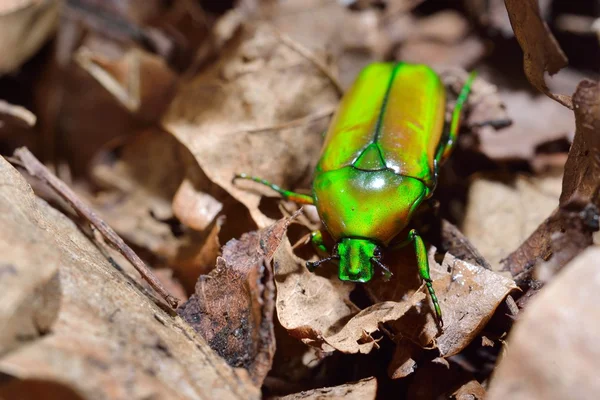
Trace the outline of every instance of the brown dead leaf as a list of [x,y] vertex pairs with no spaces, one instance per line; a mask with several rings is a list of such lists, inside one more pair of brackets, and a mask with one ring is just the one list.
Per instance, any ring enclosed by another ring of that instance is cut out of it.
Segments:
[[223,247],[223,256],[218,258],[216,269],[209,274],[201,276],[196,286],[195,294],[178,311],[181,316],[204,337],[214,350],[218,353],[232,366],[246,368],[257,386],[261,385],[271,366],[275,349],[273,321],[274,301],[274,291],[273,278],[270,263],[285,234],[290,219],[286,218],[259,232],[253,232],[243,235],[240,240],[232,240]]
[[[425,301],[426,306],[416,307],[405,316],[392,324],[392,330],[420,345],[424,348],[437,347],[442,357],[448,357],[458,353],[473,340],[491,317],[508,293],[516,287],[511,280],[491,271],[458,259],[447,252],[442,265],[438,264],[430,253],[429,262],[433,284],[442,309],[444,326],[441,336],[431,308],[429,298]],[[411,261],[407,262],[407,256],[414,258],[414,252],[406,251],[401,254],[394,253],[386,255],[385,262],[394,274],[391,282],[377,281],[367,286],[370,294],[375,302],[403,299],[415,290],[414,282],[419,282],[416,263]]]
[[[477,134],[481,151],[489,157],[496,160],[512,160],[516,159],[531,160],[535,154],[536,147],[545,142],[559,139],[572,137],[573,129],[573,120],[571,111],[543,95],[533,95],[526,91],[501,89],[497,94],[506,108],[505,112],[512,121],[512,125],[497,133],[493,127],[485,126],[477,128]],[[488,105],[484,103],[477,113],[485,112]]]
[[596,245],[586,250],[570,262],[559,275],[534,298],[519,318],[508,338],[508,350],[496,369],[491,381],[487,399],[491,400],[508,399],[521,400],[596,399],[600,390],[600,382],[597,378],[597,365],[600,358],[600,348],[597,344],[600,316],[600,309],[592,304],[600,289],[600,270],[598,263],[600,259],[600,249]]
[[[0,225],[2,226],[0,244],[0,324],[0,356],[10,350],[30,343],[49,331],[57,316],[61,298],[60,284],[58,274],[61,261],[47,232],[38,225],[43,224],[44,216],[36,212],[35,201],[30,188],[23,184],[22,176],[0,157]],[[15,199],[26,195],[27,201],[15,203]]]
[[347,400],[367,400],[376,398],[377,390],[377,379],[373,377],[360,380],[360,381],[333,387],[315,389],[285,396],[271,398],[274,400]]
[[421,353],[422,349],[408,340],[404,339],[398,339],[395,351],[393,358],[388,367],[388,376],[392,379],[398,379],[403,378],[415,372],[417,365],[417,361],[414,359]]
[[320,270],[318,274],[309,272],[305,266],[305,262],[294,255],[288,240],[284,239],[283,243],[276,252],[273,259],[274,265],[275,280],[277,291],[276,306],[278,319],[284,328],[288,330],[289,334],[305,343],[322,349],[326,351],[333,351],[333,348],[325,343],[325,338],[332,329],[340,329],[349,318],[358,312],[358,308],[349,300],[349,296],[355,285],[351,283],[339,281],[335,275],[328,270]]
[[452,395],[454,399],[459,400],[485,400],[486,392],[482,385],[476,380],[471,380],[463,385],[457,390]]
[[435,362],[429,362],[417,369],[415,376],[410,381],[408,391],[406,398],[413,400],[448,399],[455,393],[455,391],[463,385],[473,380],[472,374],[467,372],[454,363],[446,364]]
[[495,271],[501,270],[500,262],[510,250],[516,248],[532,233],[557,206],[560,194],[561,176],[554,174],[543,176],[535,176],[518,175],[513,179],[508,176],[506,180],[494,179],[494,176],[479,175],[474,178],[469,189],[466,213],[461,229],[490,264]]
[[600,82],[585,80],[579,84],[573,98],[573,103],[575,107],[576,134],[567,159],[560,202],[561,207],[575,207],[582,208],[591,202],[598,202],[598,195],[599,185],[598,178],[600,171]]
[[519,283],[529,281],[534,266],[541,261],[551,260],[551,274],[546,274],[547,278],[557,271],[580,252],[592,243],[592,233],[598,230],[598,209],[600,205],[598,194],[600,187],[597,180],[598,162],[600,147],[597,138],[600,127],[600,119],[598,111],[600,107],[600,84],[587,81],[583,81],[573,96],[577,130],[565,168],[559,207],[528,237],[526,241],[508,256],[503,262],[504,269],[509,271]]
[[149,123],[158,121],[169,104],[174,92],[177,78],[173,71],[168,67],[163,59],[155,55],[142,50],[133,48],[127,50],[117,58],[109,57],[101,53],[96,53],[85,47],[80,47],[74,55],[74,60],[116,98],[120,104],[142,121]]
[[[260,25],[245,26],[223,51],[217,63],[190,81],[182,84],[162,124],[189,149],[206,175],[247,207],[259,227],[267,226],[271,221],[258,210],[260,198],[255,192],[273,193],[257,185],[233,184],[232,179],[236,173],[244,172],[264,178],[284,187],[290,187],[309,174],[317,158],[327,120],[322,114],[324,109],[332,110],[337,103],[337,93],[330,81],[312,62],[281,42],[271,28]],[[287,124],[292,120],[309,118],[315,113],[320,117],[299,125],[277,128],[281,124]]]
[[[144,397],[197,399],[202,398],[259,398],[259,392],[244,373],[238,373],[229,367],[181,320],[166,313],[128,276],[116,269],[70,220],[34,196],[29,186],[2,160],[2,179],[11,179],[10,184],[0,186],[1,199],[7,200],[3,231],[26,234],[29,239],[15,242],[11,249],[12,254],[22,254],[21,262],[34,255],[32,250],[46,247],[47,253],[39,253],[36,257],[46,255],[46,260],[55,260],[59,266],[61,301],[57,319],[41,339],[35,340],[0,357],[0,371],[4,377],[1,387],[13,378],[23,381],[41,379],[66,386],[86,399],[127,399]],[[35,267],[41,272],[45,262]]]
[[454,225],[445,219],[442,219],[442,230],[441,234],[442,238],[442,246],[443,250],[453,255],[457,258],[472,264],[480,266],[486,269],[492,269],[487,260],[483,257],[479,251],[463,233]]
[[59,18],[60,1],[54,0],[25,0],[23,1],[6,1],[0,4],[0,55],[0,76],[14,71],[38,51],[43,44],[50,38],[56,28]]
[[573,105],[570,96],[557,94],[550,92],[545,82],[544,73],[548,72],[551,76],[569,64],[568,60],[540,15],[538,0],[504,0],[509,15],[510,21],[516,37],[524,53],[524,69],[528,79],[534,87],[568,108],[573,109]]

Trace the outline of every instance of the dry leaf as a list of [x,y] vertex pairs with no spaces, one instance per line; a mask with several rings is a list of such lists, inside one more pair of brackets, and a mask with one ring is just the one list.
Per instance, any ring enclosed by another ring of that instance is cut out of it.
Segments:
[[585,80],[579,84],[573,98],[573,103],[575,107],[576,134],[569,152],[569,157],[566,163],[563,184],[563,189],[560,199],[561,207],[577,207],[582,208],[592,201],[597,202],[599,184],[597,179],[600,173],[600,82]]
[[559,275],[536,296],[520,316],[508,339],[508,351],[496,369],[491,382],[487,399],[491,400],[504,399],[550,400],[557,399],[596,399],[600,390],[600,382],[597,378],[597,365],[600,358],[600,349],[597,344],[600,316],[600,309],[592,304],[600,288],[600,270],[598,263],[600,259],[600,249],[595,246],[586,250],[570,262]]
[[600,145],[597,139],[597,133],[600,128],[600,119],[598,111],[600,107],[600,84],[587,81],[582,81],[573,97],[577,130],[565,168],[559,207],[528,237],[526,241],[508,256],[503,262],[504,269],[510,271],[519,283],[530,281],[532,268],[540,261],[552,260],[545,265],[549,271],[547,278],[560,269],[576,255],[592,243],[592,233],[598,230],[598,210],[600,203],[598,196],[600,186],[597,179],[599,164]]
[[[182,83],[178,93],[163,121],[163,126],[189,149],[206,175],[247,207],[259,227],[267,226],[271,221],[258,210],[260,198],[255,192],[273,193],[257,185],[247,185],[243,182],[234,184],[232,180],[235,174],[244,172],[264,178],[284,187],[290,187],[309,174],[316,161],[321,143],[321,135],[326,126],[323,110],[332,110],[337,103],[337,92],[328,79],[312,62],[282,43],[272,29],[264,25],[246,26],[237,37],[231,40],[217,63],[190,81]],[[282,126],[296,119],[307,119],[299,125]],[[310,115],[318,114],[314,121],[310,121]]]
[[325,337],[332,330],[338,329],[359,310],[348,298],[355,285],[351,283],[339,281],[336,275],[324,267],[317,273],[311,273],[306,269],[304,260],[300,259],[294,255],[288,240],[284,239],[283,243],[276,252],[273,259],[274,265],[275,280],[277,291],[276,306],[278,319],[284,328],[288,330],[289,334],[305,343],[321,348],[326,351],[333,351],[332,347],[324,343]]
[[516,37],[524,53],[524,69],[528,79],[536,88],[558,102],[569,108],[574,109],[570,96],[551,93],[546,84],[544,76],[545,71],[553,75],[568,64],[568,60],[540,15],[538,0],[504,0],[509,15],[510,21]]
[[[0,225],[2,226],[0,244],[0,324],[0,356],[12,349],[29,344],[49,331],[57,316],[60,304],[61,292],[58,271],[62,261],[54,246],[52,237],[43,229],[44,217],[36,208],[36,201],[30,188],[24,184],[22,176],[0,157]],[[21,197],[26,201],[15,201]]]
[[50,37],[57,25],[59,17],[59,9],[62,2],[55,0],[26,0],[22,1],[8,1],[0,5],[0,55],[0,76],[15,70],[37,52],[40,48]]
[[[425,348],[433,346],[437,347],[442,357],[448,357],[458,353],[473,340],[491,317],[508,293],[516,287],[511,280],[484,268],[459,260],[447,252],[442,265],[438,264],[431,254],[429,258],[431,274],[435,291],[439,300],[443,315],[444,327],[441,336],[432,312],[429,297],[425,302],[425,306],[416,307],[404,317],[391,324],[393,330]],[[369,293],[375,302],[403,299],[415,290],[415,282],[419,283],[416,263],[410,259],[415,258],[414,251],[405,251],[399,254],[395,252],[383,259],[394,274],[390,282],[376,281],[368,285]]]
[[281,397],[275,397],[271,400],[349,400],[367,400],[376,398],[377,390],[377,380],[374,378],[367,378],[357,382],[344,384],[339,386],[315,389],[302,392]]
[[222,356],[230,365],[247,369],[256,385],[260,386],[271,367],[275,348],[273,324],[274,298],[273,276],[270,266],[270,262],[284,235],[290,220],[286,218],[259,232],[253,232],[243,235],[240,240],[232,240],[223,247],[223,256],[218,258],[216,268],[208,275],[201,276],[196,286],[195,294],[178,311],[181,316],[204,337],[214,350]]
[[[15,177],[16,173],[3,160],[2,179],[12,179],[11,184],[0,186],[1,198],[11,197],[5,212],[12,217],[3,228],[8,232],[22,232],[25,227],[29,227],[28,237],[41,241],[54,251],[46,256],[48,260],[57,260],[59,267],[61,302],[57,319],[43,337],[13,350],[0,358],[0,371],[5,378],[0,388],[12,377],[18,381],[41,379],[62,384],[86,399],[125,399],[149,397],[198,399],[203,398],[259,398],[259,393],[244,373],[238,373],[225,364],[183,321],[166,313],[128,276],[117,270],[71,221],[44,202],[35,198],[24,179]],[[16,253],[32,252],[31,240],[16,242],[12,249]]]
[[507,255],[510,250],[519,246],[557,206],[562,178],[558,175],[537,176],[533,177],[518,174],[514,179],[494,180],[492,176],[478,175],[470,185],[466,213],[461,229],[496,272],[500,270],[500,261]]
[[[543,143],[548,141],[572,137],[573,129],[573,120],[571,111],[543,95],[532,94],[527,91],[500,89],[498,95],[503,104],[506,108],[505,112],[512,121],[512,125],[504,129],[500,132],[496,132],[492,127],[484,126],[477,129],[480,150],[489,157],[496,160],[512,160],[516,159],[531,160],[535,154],[536,147]],[[482,108],[478,109],[478,113],[486,111],[487,104],[483,104]]]
[[74,55],[74,60],[118,100],[120,104],[142,121],[149,123],[158,121],[169,104],[174,92],[177,78],[172,70],[166,65],[164,60],[155,55],[139,49],[128,49],[116,59],[107,57],[101,53],[97,54],[85,47],[80,47]]
[[486,392],[482,385],[476,380],[471,380],[463,385],[457,390],[453,394],[453,398],[457,400],[485,400]]
[[417,365],[417,361],[414,359],[421,353],[422,349],[418,346],[414,344],[409,340],[403,339],[398,339],[395,351],[393,358],[388,367],[388,374],[391,379],[398,379],[403,378],[415,372]]

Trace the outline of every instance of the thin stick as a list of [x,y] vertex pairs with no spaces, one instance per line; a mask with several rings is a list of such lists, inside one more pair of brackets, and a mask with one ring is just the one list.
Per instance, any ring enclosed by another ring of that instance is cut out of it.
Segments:
[[179,300],[168,292],[153,273],[139,257],[123,240],[115,231],[111,228],[62,181],[50,172],[26,147],[18,148],[14,153],[14,157],[18,159],[23,167],[27,170],[30,175],[39,179],[47,184],[60,196],[66,201],[84,218],[115,248],[132,264],[141,275],[150,285],[171,307],[176,308],[179,302]]
[[307,59],[313,63],[318,69],[322,71],[325,76],[331,81],[340,96],[344,94],[343,88],[336,76],[332,73],[330,68],[322,61],[317,58],[312,51],[308,49],[301,44],[294,40],[290,37],[282,32],[276,30],[276,33],[281,42]]

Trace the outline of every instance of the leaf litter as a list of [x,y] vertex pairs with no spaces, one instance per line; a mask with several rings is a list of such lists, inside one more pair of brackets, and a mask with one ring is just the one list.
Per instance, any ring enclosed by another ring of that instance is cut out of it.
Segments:
[[[48,380],[40,385],[76,393],[83,398],[135,398],[157,395],[167,398],[248,397],[285,398],[433,398],[483,398],[500,353],[507,333],[516,325],[508,340],[527,350],[532,338],[517,336],[547,282],[559,284],[576,256],[592,244],[597,225],[597,82],[583,81],[572,98],[576,123],[567,107],[572,97],[556,94],[556,82],[545,82],[544,73],[554,74],[567,63],[559,42],[574,65],[559,76],[566,87],[575,87],[586,69],[556,26],[565,8],[555,7],[556,21],[550,12],[551,2],[500,2],[468,2],[452,10],[433,1],[345,2],[315,0],[279,3],[243,1],[227,11],[185,2],[139,4],[130,1],[123,7],[67,1],[64,22],[48,54],[15,75],[29,86],[11,86],[12,77],[0,79],[0,87],[8,82],[7,103],[33,110],[39,123],[13,106],[0,113],[0,148],[5,155],[25,143],[82,198],[149,264],[169,292],[192,296],[178,311],[188,323],[158,308],[150,290],[125,259],[108,248],[68,206],[64,212],[76,221],[81,231],[30,192],[25,203],[13,192],[6,197],[9,216],[17,203],[29,222],[13,226],[40,233],[39,214],[50,218],[35,245],[14,234],[6,239],[11,262],[0,264],[0,285],[11,284],[0,320],[15,326],[0,338],[0,368],[13,379],[0,385],[0,393],[23,394],[40,375]],[[437,327],[410,248],[384,254],[395,277],[388,283],[379,277],[367,285],[339,282],[334,265],[325,265],[312,274],[303,265],[318,256],[302,238],[320,225],[313,206],[299,214],[290,202],[278,202],[275,193],[251,182],[231,182],[236,173],[245,172],[271,180],[283,187],[307,193],[322,141],[321,137],[343,91],[367,62],[398,59],[431,64],[441,73],[450,94],[449,110],[468,73],[460,68],[481,70],[468,102],[456,153],[442,169],[435,197],[439,205],[415,219],[430,246],[432,276],[444,315],[444,331]],[[525,76],[521,72],[522,58],[505,45],[513,32],[525,55]],[[57,208],[65,206],[33,180],[36,193]],[[534,366],[554,344],[543,343],[528,355]],[[505,374],[492,377],[492,392],[514,378]],[[69,226],[67,235],[53,235],[53,225]],[[547,380],[542,367],[523,372]],[[593,388],[585,384],[577,389],[582,399]],[[555,310],[570,301],[554,295]],[[569,384],[555,380],[557,394]],[[510,362],[523,364],[523,355],[517,353]],[[546,95],[533,93],[526,79]],[[589,326],[581,318],[569,327]],[[31,89],[31,100],[24,101],[23,91]],[[44,256],[46,269],[34,268]],[[540,16],[548,19],[554,38]],[[1,176],[14,177],[6,168]]]

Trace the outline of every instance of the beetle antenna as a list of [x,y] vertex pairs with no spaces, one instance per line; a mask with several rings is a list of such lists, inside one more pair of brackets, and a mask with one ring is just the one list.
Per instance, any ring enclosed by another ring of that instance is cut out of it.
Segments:
[[381,268],[383,276],[384,276],[384,281],[388,282],[393,274],[389,269],[389,268],[382,263],[379,259],[379,258],[374,257],[370,259],[373,262],[379,267]]
[[307,269],[311,272],[312,272],[323,263],[327,262],[328,261],[339,259],[339,255],[335,255],[319,260],[315,262],[306,261],[306,265]]

